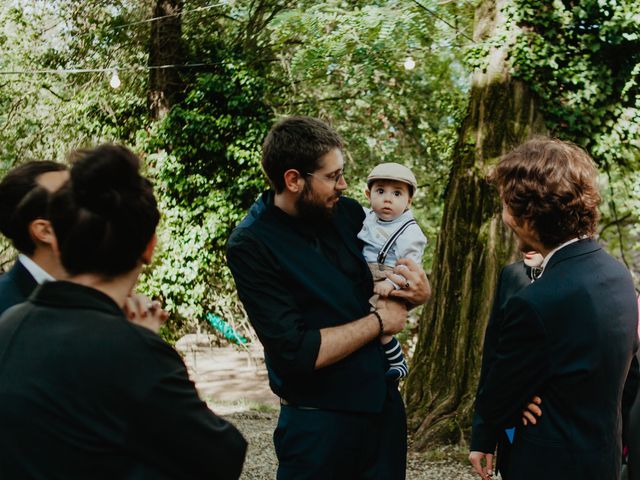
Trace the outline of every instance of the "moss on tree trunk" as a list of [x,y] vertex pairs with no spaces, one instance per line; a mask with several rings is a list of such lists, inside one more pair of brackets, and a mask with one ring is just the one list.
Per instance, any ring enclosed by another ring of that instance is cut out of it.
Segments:
[[[513,237],[503,226],[500,215],[501,206],[497,193],[486,181],[486,175],[502,154],[533,135],[546,132],[534,98],[523,83],[510,79],[505,49],[493,49],[489,54],[487,69],[474,73],[467,114],[460,129],[445,199],[445,208],[436,247],[431,279],[434,293],[420,320],[419,338],[404,392],[407,406],[409,426],[418,449],[440,442],[461,442],[467,437],[480,367],[482,342],[500,269],[518,255]],[[476,10],[474,34],[476,40],[492,36],[504,21],[501,12],[506,1],[486,0]]]

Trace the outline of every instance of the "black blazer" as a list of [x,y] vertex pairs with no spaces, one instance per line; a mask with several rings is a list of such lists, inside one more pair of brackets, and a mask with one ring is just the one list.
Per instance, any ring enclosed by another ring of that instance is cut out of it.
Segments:
[[4,274],[0,275],[0,315],[9,308],[25,301],[37,287],[37,283],[33,277],[18,259],[17,259],[12,268]]
[[247,443],[232,425],[213,414],[199,397],[179,355],[155,333],[129,322],[113,300],[97,290],[67,282],[47,282],[39,287],[27,301],[7,311],[0,320],[0,479],[58,480],[171,479],[237,479],[240,474]]
[[[500,330],[502,326],[504,317],[504,308],[508,300],[517,292],[531,284],[531,280],[526,266],[523,261],[519,261],[503,268],[500,274],[489,321],[485,332],[482,362],[478,391],[482,388],[488,372],[496,357],[497,353]],[[503,429],[496,429],[485,424],[480,416],[474,411],[471,439],[470,450],[488,453],[493,453],[498,445],[498,453],[496,469],[502,473],[504,479],[507,475],[506,467],[508,463],[508,457],[510,446],[508,439]]]
[[485,423],[497,429],[519,424],[520,411],[535,393],[542,397],[542,418],[536,426],[517,427],[510,458],[509,477],[516,480],[541,479],[556,480],[613,480],[619,477],[621,456],[621,397],[631,360],[637,349],[637,331],[638,313],[634,287],[628,270],[609,255],[594,240],[586,239],[567,246],[554,254],[539,280],[514,295],[507,303],[495,359],[478,393],[476,409]]

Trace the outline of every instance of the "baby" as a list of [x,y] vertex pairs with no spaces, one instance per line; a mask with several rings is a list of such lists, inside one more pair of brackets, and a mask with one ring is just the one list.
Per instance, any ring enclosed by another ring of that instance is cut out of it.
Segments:
[[[366,194],[372,209],[365,209],[366,217],[358,236],[364,243],[363,254],[371,270],[374,281],[374,296],[369,300],[374,307],[379,296],[388,296],[390,292],[401,287],[387,278],[385,272],[393,270],[399,258],[410,258],[418,264],[422,265],[422,256],[427,240],[415,220],[409,208],[417,186],[416,178],[409,168],[396,163],[383,163],[375,167],[368,176]],[[381,342],[390,365],[386,377],[396,380],[407,375],[408,369],[398,340],[391,336],[381,336]]]

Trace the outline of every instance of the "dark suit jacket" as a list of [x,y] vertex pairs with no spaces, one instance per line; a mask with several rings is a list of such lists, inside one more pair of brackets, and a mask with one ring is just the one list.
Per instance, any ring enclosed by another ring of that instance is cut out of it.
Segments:
[[[628,457],[628,480],[640,480],[640,394],[638,394],[638,385],[636,384],[633,389],[633,394],[635,394],[635,399],[630,410],[627,431],[627,444],[629,448]],[[640,353],[637,353],[635,359],[637,364],[639,359]],[[625,385],[625,394],[627,389]]]
[[199,398],[179,355],[156,334],[129,322],[113,300],[97,290],[67,282],[47,282],[39,287],[28,301],[8,310],[0,319],[0,479],[29,480],[238,479],[247,443],[233,426],[213,414]]
[[509,477],[515,480],[541,479],[556,480],[613,480],[619,477],[621,454],[621,417],[620,408],[623,388],[632,358],[638,348],[637,327],[638,312],[632,280],[627,269],[601,249],[595,241],[586,239],[567,246],[553,255],[540,279],[514,295],[507,303],[494,363],[490,368],[477,399],[477,411],[485,422],[495,428],[502,428],[517,424],[522,409],[535,393],[543,397],[542,420],[537,425],[517,428],[510,459]]
[[[497,353],[500,330],[502,326],[504,317],[504,309],[508,300],[517,292],[531,284],[531,280],[528,274],[528,270],[523,261],[519,261],[503,268],[500,275],[489,321],[485,332],[482,362],[478,391],[482,389],[488,372],[496,357]],[[474,411],[470,450],[488,453],[493,453],[498,445],[498,454],[496,467],[502,474],[504,479],[507,475],[506,469],[510,447],[510,443],[503,429],[496,429],[485,424],[480,416]]]
[[37,282],[23,265],[17,259],[12,268],[7,272],[0,276],[0,315],[9,308],[15,305],[26,301],[33,291],[37,286]]

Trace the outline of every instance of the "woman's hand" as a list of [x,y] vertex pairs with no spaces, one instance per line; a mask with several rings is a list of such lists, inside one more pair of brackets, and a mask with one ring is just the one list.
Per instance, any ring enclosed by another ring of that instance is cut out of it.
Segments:
[[164,311],[159,301],[152,301],[146,296],[138,294],[132,294],[125,300],[124,310],[129,320],[133,323],[149,329],[157,334],[161,326],[165,323],[169,316],[168,312]]

